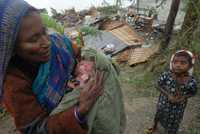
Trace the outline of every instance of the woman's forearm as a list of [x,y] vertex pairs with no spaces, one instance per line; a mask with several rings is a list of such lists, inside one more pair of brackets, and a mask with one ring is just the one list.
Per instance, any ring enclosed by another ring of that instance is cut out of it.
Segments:
[[87,130],[82,127],[81,126],[77,120],[74,114],[74,107],[73,107],[68,110],[64,112],[53,115],[49,117],[47,122],[48,134],[67,134],[65,133],[70,134],[86,134],[87,132]]

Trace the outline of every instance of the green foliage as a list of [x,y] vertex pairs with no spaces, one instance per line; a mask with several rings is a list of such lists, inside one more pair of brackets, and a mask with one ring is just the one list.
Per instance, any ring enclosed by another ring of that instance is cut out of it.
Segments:
[[42,8],[44,9],[39,9],[40,14],[41,13],[48,14],[48,12],[46,8]]
[[155,7],[158,8],[162,7],[163,8],[167,1],[168,0],[159,0],[161,1],[157,0],[156,1],[157,4],[159,4]]
[[102,14],[106,16],[110,16],[114,14],[117,14],[118,9],[120,9],[116,6],[106,6],[102,7],[98,7],[97,10],[102,13]]
[[200,130],[196,128],[190,128],[189,130],[189,134],[199,134],[199,132]]
[[61,34],[64,34],[64,26],[63,26],[58,22],[54,19],[49,16],[48,14],[42,13],[41,14],[41,15],[43,22],[46,27],[52,28]]
[[83,34],[88,35],[96,36],[101,35],[101,33],[97,28],[89,26],[84,26],[80,28],[80,30]]
[[115,4],[117,7],[121,7],[122,5],[122,0],[115,0]]

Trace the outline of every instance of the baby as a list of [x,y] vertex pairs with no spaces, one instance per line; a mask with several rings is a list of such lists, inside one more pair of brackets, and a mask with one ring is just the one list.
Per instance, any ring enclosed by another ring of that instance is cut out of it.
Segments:
[[88,129],[87,134],[120,134],[124,131],[126,123],[126,119],[123,102],[123,98],[120,83],[118,77],[118,73],[112,63],[110,59],[109,59],[103,54],[93,49],[89,48],[83,48],[81,52],[81,56],[78,63],[75,68],[73,73],[73,77],[68,83],[68,88],[71,88],[72,90],[63,96],[62,100],[56,109],[51,114],[55,114],[63,111],[71,107],[71,106],[78,105],[79,101],[80,91],[86,89],[83,87],[88,86],[88,82],[91,82],[95,77],[98,72],[104,72],[103,83],[103,91],[102,95],[98,98],[96,102],[90,111],[83,120],[79,120],[79,122],[86,122]]
[[76,65],[74,73],[74,77],[68,82],[68,88],[73,89],[78,87],[80,88],[84,87],[84,86],[88,81],[94,73],[95,71],[94,62],[89,60],[83,59]]

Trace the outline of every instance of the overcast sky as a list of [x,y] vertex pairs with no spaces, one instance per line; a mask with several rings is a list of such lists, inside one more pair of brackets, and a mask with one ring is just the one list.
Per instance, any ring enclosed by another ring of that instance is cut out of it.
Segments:
[[[95,6],[100,6],[103,0],[24,0],[26,1],[37,8],[47,8],[49,10],[50,7],[52,7],[58,10],[66,9],[74,7],[76,10],[80,10],[88,8],[92,6],[92,5]],[[114,0],[106,0],[106,1],[112,3],[110,4],[114,3]]]
[[[50,7],[52,7],[59,11],[63,9],[68,9],[73,7],[77,10],[87,9],[88,8],[92,6],[100,6],[102,4],[103,0],[24,0],[26,1],[32,5],[37,8],[45,8],[49,11]],[[104,0],[107,2],[111,4],[114,4],[115,2],[115,0]],[[129,0],[124,0],[124,5],[128,5],[130,4]]]

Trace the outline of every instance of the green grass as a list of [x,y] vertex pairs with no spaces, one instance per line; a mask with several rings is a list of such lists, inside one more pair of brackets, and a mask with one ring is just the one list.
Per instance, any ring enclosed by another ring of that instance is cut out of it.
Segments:
[[189,131],[189,134],[199,134],[200,133],[200,129],[196,128],[191,128],[187,131]]
[[128,85],[130,89],[131,87],[132,89],[132,93],[130,93],[132,96],[137,97],[153,97],[157,96],[159,92],[156,90],[155,86],[157,78],[157,74],[156,76],[153,72],[149,72],[147,69],[143,68],[146,66],[140,65],[139,66],[133,67],[120,67],[121,69],[121,77],[120,77],[122,85],[124,86]]
[[199,119],[195,119],[197,120],[191,122],[191,124],[188,129],[188,134],[200,134],[200,125],[199,127],[200,123]]

